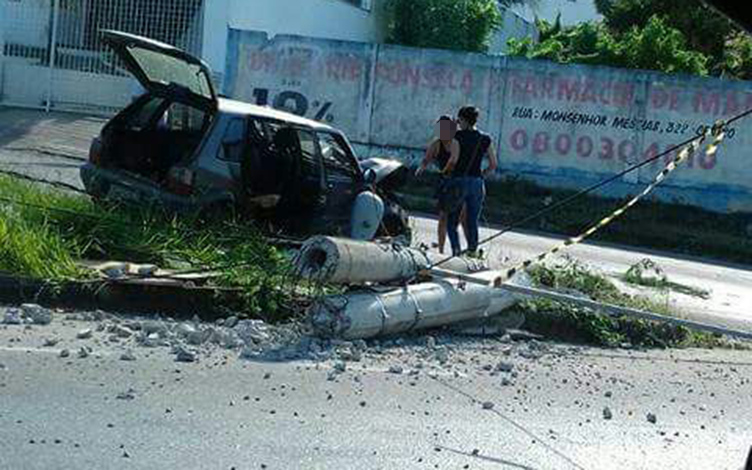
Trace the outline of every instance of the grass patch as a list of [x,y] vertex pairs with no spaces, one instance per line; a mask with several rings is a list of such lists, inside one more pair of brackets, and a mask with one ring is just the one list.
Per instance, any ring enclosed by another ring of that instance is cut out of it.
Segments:
[[[215,266],[235,266],[221,271],[222,275],[211,280],[215,286],[239,288],[243,290],[247,315],[271,320],[285,319],[290,313],[290,299],[293,294],[290,285],[291,264],[286,253],[266,243],[259,230],[235,217],[222,220],[205,220],[198,216],[177,216],[152,208],[124,206],[105,206],[93,203],[89,198],[41,187],[0,175],[0,196],[21,202],[25,205],[3,203],[0,214],[0,270],[8,273],[59,281],[91,278],[93,274],[77,265],[78,260],[113,260],[155,264],[164,269],[186,270]],[[53,207],[58,210],[44,210],[35,206]]]
[[[685,205],[659,202],[646,199],[629,210],[622,216],[594,235],[592,239],[728,261],[749,264],[752,257],[752,238],[747,233],[747,226],[752,223],[752,214],[720,214]],[[544,188],[531,181],[519,178],[507,178],[499,181],[488,182],[486,203],[483,214],[487,223],[506,225],[517,221],[541,209],[576,193],[572,190]],[[627,200],[587,195],[543,218],[529,222],[521,228],[571,236],[578,234],[590,225],[613,211]],[[436,175],[428,174],[419,178],[413,178],[405,186],[406,204],[413,210],[435,213],[433,194],[437,179]]]
[[[625,343],[640,347],[722,347],[727,343],[721,336],[692,330],[685,327],[637,319],[596,314],[591,309],[544,299],[524,301],[518,307],[526,317],[526,329],[559,340],[609,347],[617,347]],[[528,270],[534,283],[545,288],[567,291],[576,291],[596,301],[672,316],[680,316],[679,312],[673,311],[668,304],[645,298],[621,293],[613,283],[604,276],[594,272],[577,262],[571,260],[560,266],[535,266]]]
[[652,260],[646,258],[630,267],[622,278],[626,283],[663,290],[669,290],[705,299],[709,298],[710,292],[706,290],[669,281],[663,269]]

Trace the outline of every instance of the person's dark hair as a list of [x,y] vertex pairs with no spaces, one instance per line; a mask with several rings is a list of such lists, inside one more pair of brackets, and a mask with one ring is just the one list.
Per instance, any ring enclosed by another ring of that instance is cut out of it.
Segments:
[[479,111],[476,107],[472,106],[464,106],[458,111],[458,116],[466,121],[471,125],[476,125],[479,115]]
[[446,115],[441,115],[437,121],[437,122],[448,121],[452,121],[452,119],[450,116]]

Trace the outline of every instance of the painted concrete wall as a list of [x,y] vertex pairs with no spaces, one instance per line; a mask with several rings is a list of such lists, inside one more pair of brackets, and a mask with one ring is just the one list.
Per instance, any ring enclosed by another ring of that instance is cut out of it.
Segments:
[[228,46],[227,28],[262,31],[272,36],[279,34],[301,35],[309,37],[377,43],[383,41],[383,34],[381,10],[383,2],[376,0],[369,11],[338,0],[208,0],[205,5],[204,20],[203,57],[219,77],[223,76]]
[[[568,65],[484,55],[285,36],[267,37],[264,33],[232,30],[230,34],[225,91],[231,96],[254,102],[267,103],[329,122],[347,132],[362,157],[392,155],[414,164],[422,156],[439,114],[455,114],[459,106],[472,102],[483,110],[480,127],[494,136],[502,166],[497,176],[521,176],[555,187],[582,188],[693,136],[701,126],[752,107],[752,83],[580,65]],[[747,158],[751,144],[752,118],[737,123],[715,159],[696,157],[670,177],[656,195],[661,199],[686,203],[721,211],[752,211],[752,167]],[[620,196],[637,191],[663,167],[658,162],[629,175],[603,191],[607,194]]]

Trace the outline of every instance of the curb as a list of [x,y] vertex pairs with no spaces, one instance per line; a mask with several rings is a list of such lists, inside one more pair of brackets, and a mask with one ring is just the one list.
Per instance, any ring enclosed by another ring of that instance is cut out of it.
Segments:
[[162,314],[180,320],[190,320],[196,315],[204,321],[212,321],[226,317],[228,311],[239,310],[242,305],[241,291],[234,289],[226,289],[199,287],[191,287],[173,284],[159,284],[135,280],[119,282],[106,281],[91,282],[66,281],[58,283],[37,279],[12,276],[0,274],[0,303],[11,304],[19,304],[29,302],[37,303],[48,308],[71,308],[87,310],[101,309],[107,311],[119,313],[139,313]]

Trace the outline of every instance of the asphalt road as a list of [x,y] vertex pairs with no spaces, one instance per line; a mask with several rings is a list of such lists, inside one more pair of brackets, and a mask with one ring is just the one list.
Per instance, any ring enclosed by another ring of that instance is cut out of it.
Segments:
[[[136,348],[134,363],[119,360],[123,345],[106,340],[95,322],[63,321],[57,314],[51,326],[0,325],[0,469],[198,468],[370,468],[629,469],[740,469],[752,442],[752,363],[749,352],[692,350],[643,352],[575,347],[546,343],[506,343],[498,339],[444,338],[449,360],[441,364],[429,347],[412,345],[368,349],[360,361],[346,363],[346,372],[332,376],[333,360],[268,362],[240,359],[237,351],[206,347],[196,363],[177,363],[168,348]],[[102,123],[99,119],[0,109],[0,167],[79,184],[75,158],[85,158],[88,141]],[[671,301],[695,307],[696,313],[745,319],[751,275],[749,269],[612,246],[585,244],[571,249],[570,254],[614,276],[648,255],[664,267],[672,281],[712,290],[709,302],[672,293]],[[548,248],[556,238],[515,232],[506,235],[489,247],[489,260],[506,265]],[[415,218],[417,239],[428,242],[433,240],[433,220]],[[499,360],[513,364],[513,373],[493,372]],[[94,330],[92,339],[78,340],[75,333],[88,326]],[[88,358],[78,358],[75,353],[83,344],[92,348]],[[73,352],[69,358],[58,357],[63,347]],[[388,371],[396,364],[404,370],[400,375]],[[54,346],[43,346],[51,338],[59,340]],[[647,420],[647,413],[655,414],[655,424]],[[612,419],[603,418],[606,406]]]
[[[444,468],[503,469],[740,469],[752,442],[752,363],[749,352],[688,350],[643,352],[573,347],[544,343],[504,343],[496,339],[448,339],[449,360],[441,366],[426,346],[394,346],[367,350],[360,362],[348,362],[346,370],[331,381],[332,361],[260,362],[240,359],[236,351],[204,348],[195,363],[177,363],[167,348],[137,348],[133,363],[118,360],[122,345],[108,342],[96,322],[62,321],[57,314],[51,326],[0,326],[0,469],[143,469],[166,468],[205,469],[327,469],[331,468],[396,469]],[[500,360],[512,365],[512,372],[489,372]],[[76,332],[87,327],[95,330],[90,340],[75,339]],[[93,349],[90,356],[81,360],[74,353],[85,344]],[[42,346],[49,337],[60,341],[52,347]],[[69,358],[58,357],[64,347],[73,352]],[[401,374],[388,372],[396,364],[404,369]],[[655,424],[648,420],[647,413],[655,414]],[[524,352],[539,351],[534,358]],[[612,416],[603,418],[607,406]]]
[[[752,266],[733,265],[673,254],[629,247],[588,242],[569,248],[565,253],[609,275],[625,290],[637,294],[650,296],[670,304],[693,319],[752,333]],[[97,117],[85,117],[62,113],[45,114],[38,111],[0,108],[0,169],[11,170],[54,181],[61,181],[81,187],[78,168],[86,157],[91,139],[98,133],[105,120]],[[506,234],[484,247],[493,266],[507,266],[536,255],[560,242],[562,237],[516,231]],[[629,267],[645,258],[650,258],[662,267],[672,282],[708,291],[709,297],[705,299],[677,292],[661,292],[626,285],[618,281]],[[429,217],[416,216],[413,220],[416,241],[430,245],[435,239],[435,221]],[[492,235],[499,227],[482,229],[482,239]]]

